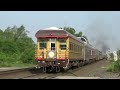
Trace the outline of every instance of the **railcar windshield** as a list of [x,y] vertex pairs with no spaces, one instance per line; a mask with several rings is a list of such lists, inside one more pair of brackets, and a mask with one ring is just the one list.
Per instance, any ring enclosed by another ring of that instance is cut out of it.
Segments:
[[61,50],[65,50],[66,48],[66,39],[59,39],[60,44],[60,48]]
[[43,39],[40,39],[40,49],[42,49],[46,48],[46,46],[47,40]]

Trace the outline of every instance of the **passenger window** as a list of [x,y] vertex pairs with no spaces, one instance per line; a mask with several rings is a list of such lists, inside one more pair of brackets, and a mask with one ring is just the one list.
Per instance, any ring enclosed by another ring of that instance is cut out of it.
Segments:
[[42,49],[46,48],[46,40],[42,39],[40,39],[40,49]]
[[72,44],[70,42],[70,46],[69,47],[71,51],[72,49]]
[[60,44],[60,48],[61,50],[65,50],[66,48],[66,40],[64,39],[59,39]]
[[78,51],[80,51],[79,45],[78,47]]

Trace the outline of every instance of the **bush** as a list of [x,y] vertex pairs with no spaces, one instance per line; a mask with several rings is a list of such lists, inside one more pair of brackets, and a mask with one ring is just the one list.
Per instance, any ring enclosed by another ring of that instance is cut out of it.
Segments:
[[20,59],[23,63],[33,63],[34,59],[34,51],[30,49],[28,51],[28,49],[24,51],[21,56]]
[[116,61],[113,61],[112,63],[107,69],[108,72],[119,72],[120,70],[120,60]]
[[1,29],[0,32],[0,67],[16,66],[24,66],[30,64],[34,64],[34,58],[35,44],[31,37],[28,36],[24,26],[22,25],[19,27],[15,26],[12,28],[9,27],[3,31]]

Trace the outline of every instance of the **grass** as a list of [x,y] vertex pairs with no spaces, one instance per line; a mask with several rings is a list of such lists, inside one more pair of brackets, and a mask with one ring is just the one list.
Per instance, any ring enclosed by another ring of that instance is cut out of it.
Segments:
[[32,63],[29,64],[27,63],[14,62],[3,62],[5,63],[0,63],[0,67],[31,67],[36,65]]
[[108,72],[112,72],[117,73],[115,72],[120,72],[120,60],[116,60],[118,61],[112,61],[111,65],[108,66],[107,70]]

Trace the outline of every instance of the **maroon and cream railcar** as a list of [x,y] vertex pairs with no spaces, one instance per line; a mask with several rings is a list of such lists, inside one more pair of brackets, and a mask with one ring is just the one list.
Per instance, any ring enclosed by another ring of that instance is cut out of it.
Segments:
[[48,69],[53,70],[60,71],[61,68],[66,69],[67,69],[73,66],[79,66],[87,61],[89,61],[95,59],[96,59],[95,53],[95,49],[92,48],[89,44],[85,44],[81,39],[76,37],[65,30],[54,27],[49,27],[51,28],[42,29],[38,31],[35,35],[37,39],[37,47],[35,53],[35,58],[37,65],[37,67],[43,67],[43,71],[45,71],[45,73]]

